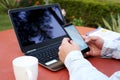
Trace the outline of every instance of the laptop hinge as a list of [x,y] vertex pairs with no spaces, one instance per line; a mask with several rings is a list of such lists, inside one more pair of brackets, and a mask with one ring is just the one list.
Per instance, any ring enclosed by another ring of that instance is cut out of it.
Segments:
[[25,53],[30,53],[36,51],[38,49],[33,49],[28,51]]

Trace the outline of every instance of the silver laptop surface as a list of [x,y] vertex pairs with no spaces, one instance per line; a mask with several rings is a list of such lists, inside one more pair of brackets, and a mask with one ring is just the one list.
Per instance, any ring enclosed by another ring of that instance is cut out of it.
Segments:
[[40,65],[41,65],[49,69],[49,70],[56,71],[60,70],[60,69],[64,68],[64,67],[63,63],[59,60],[58,53],[58,48],[61,43],[62,39],[67,36],[62,26],[62,25],[66,24],[65,23],[64,19],[61,13],[61,10],[58,4],[52,4],[50,5],[36,6],[32,7],[22,8],[9,10],[9,15],[15,32],[20,46],[21,51],[26,55],[33,56],[37,57],[39,61]]

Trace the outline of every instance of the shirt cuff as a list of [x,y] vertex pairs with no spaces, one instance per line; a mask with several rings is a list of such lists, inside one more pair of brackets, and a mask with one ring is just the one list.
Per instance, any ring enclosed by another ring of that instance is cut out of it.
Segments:
[[120,50],[119,48],[120,46],[120,41],[116,40],[113,41],[107,40],[106,41],[105,40],[102,48],[101,55],[103,58],[111,58],[111,57],[116,59],[120,59],[120,52],[119,54]]
[[70,63],[76,60],[83,60],[84,58],[81,52],[76,50],[75,51],[71,51],[66,57],[64,63],[66,67],[68,67],[72,64]]
[[115,42],[116,41],[105,40],[102,48],[101,55],[103,57],[107,57],[107,58],[111,57],[112,53],[115,49],[117,46]]

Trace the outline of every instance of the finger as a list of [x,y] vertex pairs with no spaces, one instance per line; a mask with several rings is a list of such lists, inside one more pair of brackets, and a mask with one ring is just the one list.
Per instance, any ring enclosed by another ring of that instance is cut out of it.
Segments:
[[60,61],[61,59],[61,55],[59,51],[58,54]]
[[72,45],[76,45],[78,44],[73,41],[71,39],[70,42]]
[[61,52],[59,50],[58,55],[60,59],[61,57]]
[[64,62],[64,59],[60,52],[58,52],[58,55],[61,62]]
[[60,50],[62,46],[59,46],[59,50]]
[[89,55],[89,52],[87,52],[83,55],[86,57],[90,56]]
[[62,40],[62,44],[61,45],[69,44],[70,39],[69,38],[65,38]]
[[68,38],[67,37],[63,38],[63,41],[66,41],[67,39],[67,41],[71,39]]
[[85,38],[85,42],[89,43],[90,42],[95,41],[99,38],[96,36],[89,36]]
[[60,52],[58,52],[58,55],[60,55]]
[[86,35],[82,35],[82,37],[84,40],[88,37]]
[[86,52],[85,55],[88,56],[91,54],[88,52]]

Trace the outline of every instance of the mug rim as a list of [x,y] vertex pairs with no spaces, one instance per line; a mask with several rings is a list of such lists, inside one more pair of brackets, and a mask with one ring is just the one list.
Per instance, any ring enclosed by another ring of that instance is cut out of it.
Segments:
[[[30,56],[18,56],[20,57],[16,57],[12,62],[14,66],[18,66],[23,67],[33,65],[38,64],[38,59],[36,57]],[[28,65],[23,64],[26,63]]]

